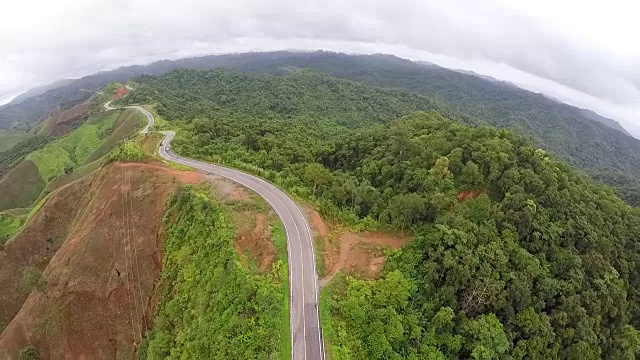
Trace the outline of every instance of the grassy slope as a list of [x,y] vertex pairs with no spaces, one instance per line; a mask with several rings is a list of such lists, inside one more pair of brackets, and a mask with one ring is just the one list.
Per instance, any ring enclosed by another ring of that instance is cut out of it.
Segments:
[[44,135],[35,135],[37,136],[32,136],[18,143],[9,150],[0,153],[0,179],[26,158],[31,153],[45,146],[53,140],[52,136]]
[[2,131],[0,134],[0,152],[6,151],[10,149],[18,143],[26,139],[31,135],[26,132],[6,132]]
[[269,274],[261,275],[244,267],[234,247],[235,230],[228,209],[211,200],[206,192],[188,187],[172,198],[165,219],[168,223],[167,238],[164,245],[163,281],[165,290],[146,346],[142,352],[142,358],[153,359],[205,358],[210,359],[284,359],[290,357],[288,310],[283,304],[287,302],[287,285],[286,249],[282,227],[274,227],[274,240],[280,256]]
[[[4,177],[0,182],[0,191],[3,195],[0,199],[0,211],[9,209],[30,207],[40,196],[45,187],[50,191],[85,175],[98,168],[101,162],[96,161],[117,146],[119,141],[126,136],[131,136],[142,123],[142,116],[134,110],[114,111],[97,114],[80,127],[64,137],[47,145],[43,148],[32,153],[21,163]],[[65,169],[74,169],[70,174],[65,174]],[[49,181],[53,181],[52,186],[46,187]]]
[[21,224],[20,219],[9,214],[4,213],[0,213],[0,244],[2,244],[7,240],[13,236],[18,230]]
[[88,164],[102,157],[115,148],[122,139],[135,133],[137,129],[141,127],[142,123],[142,115],[136,110],[129,109],[122,112],[120,116],[116,119],[115,127],[108,137],[104,138],[100,145],[94,148],[92,152],[85,158],[83,164]]
[[73,166],[73,161],[70,157],[70,154],[62,147],[58,143],[54,143],[41,150],[35,152],[28,156],[27,159],[34,163],[37,167],[42,177],[45,181],[51,181],[54,177],[64,173],[64,167]]
[[31,160],[25,160],[20,164],[8,173],[5,177],[0,180],[0,207],[0,211],[15,208],[23,208],[31,206],[33,202],[43,190],[46,184],[39,172],[37,167]]
[[103,163],[99,160],[82,166],[76,169],[72,172],[67,174],[60,175],[46,185],[45,192],[50,192],[63,186],[79,179],[100,168]]

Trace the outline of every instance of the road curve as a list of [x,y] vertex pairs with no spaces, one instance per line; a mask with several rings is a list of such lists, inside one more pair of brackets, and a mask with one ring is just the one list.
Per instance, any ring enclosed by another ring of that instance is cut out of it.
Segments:
[[[128,108],[135,109],[142,113],[147,119],[147,125],[139,132],[142,134],[146,134],[148,133],[150,128],[154,123],[154,119],[152,114],[145,109],[139,106],[127,106],[124,108]],[[112,101],[109,101],[104,104],[105,109],[108,110],[116,110],[119,108],[115,108],[111,106]]]
[[[252,190],[262,197],[272,208],[284,225],[287,242],[289,277],[290,332],[291,332],[292,359],[315,360],[324,360],[324,348],[319,320],[318,301],[319,290],[315,265],[316,261],[312,238],[311,230],[306,218],[301,210],[290,197],[267,181],[241,171],[180,156],[171,151],[171,142],[176,134],[172,131],[167,131],[158,153],[166,160],[221,176],[236,182]],[[129,106],[145,114],[149,122],[141,132],[146,134],[154,122],[153,115],[139,106]],[[104,107],[109,110],[113,109],[108,101]]]

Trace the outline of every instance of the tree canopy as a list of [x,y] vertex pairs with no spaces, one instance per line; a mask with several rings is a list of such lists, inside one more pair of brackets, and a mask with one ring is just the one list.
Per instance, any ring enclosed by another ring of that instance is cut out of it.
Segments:
[[365,280],[340,276],[332,282],[322,303],[329,309],[329,318],[323,318],[332,359],[404,358],[547,359],[559,358],[594,359],[600,358],[633,359],[640,349],[640,306],[640,253],[636,243],[640,235],[640,211],[624,203],[611,189],[598,184],[511,131],[460,124],[430,110],[434,104],[405,93],[367,87],[305,71],[289,77],[257,76],[219,70],[206,72],[178,71],[157,77],[144,77],[130,101],[158,102],[161,115],[181,128],[173,149],[184,155],[235,165],[267,177],[293,193],[314,200],[325,214],[354,225],[411,231],[416,237],[407,246],[389,256],[379,279]]

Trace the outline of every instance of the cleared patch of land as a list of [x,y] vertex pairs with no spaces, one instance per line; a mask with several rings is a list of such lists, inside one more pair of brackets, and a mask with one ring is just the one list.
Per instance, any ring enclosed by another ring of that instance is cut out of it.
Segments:
[[81,122],[84,116],[89,111],[89,103],[82,103],[65,110],[58,110],[38,125],[36,129],[37,133],[47,133],[53,136],[59,137],[72,131],[77,124]]
[[[0,292],[0,321],[9,324],[0,337],[0,358],[16,358],[18,350],[29,344],[37,348],[42,358],[133,358],[140,342],[140,332],[151,327],[155,307],[156,284],[160,275],[162,238],[160,232],[168,196],[181,184],[199,182],[203,177],[197,173],[174,170],[155,164],[114,163],[82,179],[62,188],[52,195],[20,233],[11,239],[0,252],[0,286],[7,291]],[[42,292],[25,293],[22,288],[20,275],[24,269],[33,267],[42,270],[46,285]],[[134,251],[138,266],[134,266]]]
[[[133,136],[142,123],[142,116],[135,110],[115,111],[102,113],[95,116],[66,136],[48,144],[42,148],[32,153],[0,180],[0,192],[3,196],[0,200],[0,211],[15,208],[22,208],[29,207],[40,198],[45,187],[50,191],[72,181],[76,180],[99,167],[96,161],[108,153],[117,146],[120,141],[128,136]],[[47,187],[48,182],[54,182],[53,186]]]
[[366,231],[362,232],[353,232],[342,227],[330,224],[324,221],[318,212],[312,209],[306,209],[306,213],[313,231],[318,259],[320,263],[318,267],[319,277],[321,286],[328,284],[339,272],[366,278],[375,278],[384,262],[387,250],[398,250],[409,241],[410,237],[400,234],[382,233]]

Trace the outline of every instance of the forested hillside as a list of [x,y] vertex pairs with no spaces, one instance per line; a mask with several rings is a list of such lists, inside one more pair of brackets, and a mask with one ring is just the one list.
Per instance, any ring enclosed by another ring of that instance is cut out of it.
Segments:
[[288,74],[299,69],[313,68],[334,76],[381,87],[402,89],[421,94],[446,106],[449,113],[455,112],[458,118],[468,119],[470,124],[486,124],[515,130],[522,135],[530,137],[535,145],[550,151],[565,161],[584,170],[594,178],[617,188],[620,195],[634,205],[640,204],[635,194],[640,190],[640,141],[628,135],[618,123],[587,110],[577,108],[516,87],[510,84],[447,69],[432,65],[427,66],[388,55],[356,56],[325,52],[301,54],[281,52],[262,54],[240,54],[227,66],[242,71]]
[[489,124],[497,127],[513,129],[532,140],[535,145],[550,151],[565,161],[586,171],[592,178],[617,188],[619,194],[632,204],[640,205],[637,194],[640,188],[640,142],[628,135],[618,123],[587,110],[577,108],[487,77],[442,68],[431,64],[417,63],[387,55],[368,55],[356,56],[329,52],[295,53],[282,51],[278,52],[219,55],[158,62],[145,66],[132,66],[95,74],[74,81],[64,86],[25,100],[18,104],[10,104],[0,107],[0,129],[16,128],[28,129],[46,114],[59,107],[67,108],[84,100],[105,83],[126,81],[132,77],[143,74],[161,74],[176,68],[206,69],[224,67],[244,72],[287,75],[302,69],[317,69],[330,75],[380,87],[401,89],[427,96],[431,102],[440,102],[439,111],[472,124]]
[[323,328],[332,359],[431,358],[634,359],[640,348],[640,271],[640,253],[636,243],[640,235],[640,211],[627,205],[606,187],[598,185],[511,131],[461,125],[434,112],[413,112],[440,106],[416,95],[368,87],[306,71],[285,77],[248,75],[219,70],[206,72],[176,71],[162,76],[138,78],[139,88],[127,101],[158,102],[157,110],[179,130],[174,148],[179,154],[230,164],[261,174],[295,194],[313,200],[324,214],[353,226],[395,229],[416,234],[413,242],[390,256],[378,280],[338,277],[323,294]]

